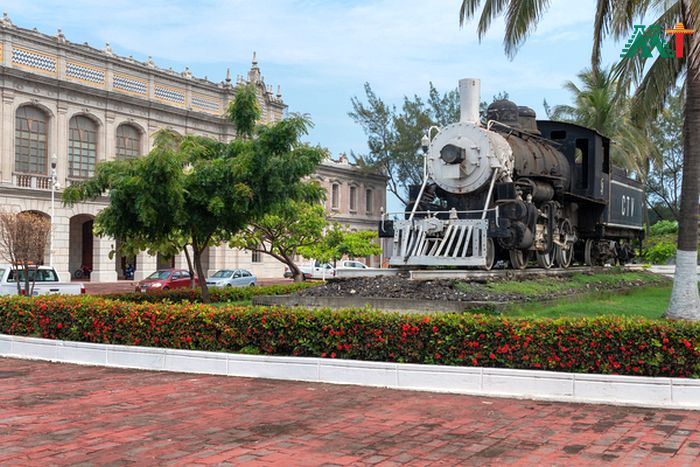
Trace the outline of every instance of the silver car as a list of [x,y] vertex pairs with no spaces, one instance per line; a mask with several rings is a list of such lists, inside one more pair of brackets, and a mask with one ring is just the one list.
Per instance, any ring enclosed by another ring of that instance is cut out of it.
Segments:
[[207,286],[212,287],[241,287],[256,286],[256,276],[247,270],[243,269],[225,269],[217,271],[213,276],[207,278],[206,281]]

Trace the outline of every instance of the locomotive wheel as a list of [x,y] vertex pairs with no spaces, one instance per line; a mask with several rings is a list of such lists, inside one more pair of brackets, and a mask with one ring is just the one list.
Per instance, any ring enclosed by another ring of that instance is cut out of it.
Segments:
[[596,240],[591,239],[587,239],[585,244],[584,251],[584,262],[586,266],[598,266],[602,265],[600,260],[600,256]]
[[554,255],[550,253],[545,253],[537,252],[537,262],[540,267],[546,269],[550,269],[552,266],[554,262]]
[[529,257],[529,250],[520,250],[516,249],[514,250],[509,250],[510,263],[513,269],[517,269],[521,270],[524,269],[527,265]]
[[567,268],[571,265],[574,255],[574,242],[571,240],[567,240],[567,237],[573,238],[573,230],[568,219],[564,219],[561,223],[559,230],[565,244],[565,246],[555,245],[555,261],[558,267]]
[[492,238],[488,238],[487,241],[486,260],[486,264],[481,268],[488,271],[492,269],[495,263],[496,255],[495,243]]

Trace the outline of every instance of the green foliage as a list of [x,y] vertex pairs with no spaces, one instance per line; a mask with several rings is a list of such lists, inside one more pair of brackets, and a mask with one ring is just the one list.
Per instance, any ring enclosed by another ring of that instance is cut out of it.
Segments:
[[645,182],[648,203],[651,210],[649,214],[651,222],[654,218],[679,220],[680,200],[680,194],[683,169],[683,141],[684,109],[685,97],[681,88],[675,88],[670,92],[665,105],[649,129],[650,139],[661,155],[661,159],[652,161]]
[[387,104],[373,92],[369,83],[365,83],[366,104],[356,97],[352,98],[353,111],[349,112],[349,116],[362,127],[368,138],[369,154],[357,157],[359,165],[369,169],[384,171],[389,178],[388,187],[405,205],[408,201],[407,192],[409,185],[422,183],[423,157],[420,145],[421,139],[431,125],[444,126],[459,120],[459,96],[456,89],[441,95],[430,82],[428,99],[415,95],[411,97],[405,96],[400,110]]
[[674,241],[661,241],[643,250],[643,258],[653,264],[665,264],[676,255],[677,245]]
[[614,141],[610,151],[612,162],[638,173],[645,173],[648,158],[659,160],[657,148],[649,139],[645,130],[633,121],[629,103],[628,86],[620,85],[614,74],[614,66],[608,69],[586,69],[577,75],[582,84],[581,88],[572,81],[565,82],[565,88],[573,95],[575,105],[558,105],[553,107],[549,116],[552,120],[558,120],[575,123],[595,130]]
[[313,258],[323,263],[333,262],[341,259],[346,256],[350,258],[363,257],[380,254],[382,250],[376,242],[378,236],[377,232],[371,231],[350,232],[345,228],[336,223],[324,232],[323,236],[311,245],[305,246],[299,249],[300,254],[308,258]]
[[[316,244],[323,236],[323,231],[328,225],[325,209],[319,202],[295,201],[293,200],[279,205],[271,212],[253,222],[229,241],[230,247],[241,248],[270,255],[288,266],[296,280],[302,280],[301,274],[293,259],[299,250]],[[308,189],[312,198],[318,199],[321,194],[317,192],[318,186],[309,184]]]
[[261,115],[261,110],[257,100],[255,85],[251,83],[238,86],[236,90],[236,98],[229,104],[226,114],[228,118],[233,124],[237,134],[243,137],[250,138],[253,136],[255,126]]
[[[232,303],[249,301],[252,297],[260,295],[285,295],[318,285],[308,282],[253,287],[229,288],[213,288],[209,290],[212,303]],[[123,293],[102,295],[101,298],[125,301],[136,303],[179,303],[183,302],[198,303],[202,302],[201,290],[181,288],[172,290],[143,293]]]
[[651,235],[660,235],[676,233],[678,232],[678,221],[661,220],[656,223],[650,227],[650,231]]
[[497,316],[440,313],[428,315],[388,313],[368,310],[319,310],[225,306],[217,307],[195,304],[146,303],[142,304],[91,297],[44,296],[35,298],[19,297],[0,297],[0,333],[76,341],[158,347],[300,356],[447,365],[531,369],[571,372],[700,378],[700,323],[610,317],[591,319],[509,319]]
[[[290,199],[301,199],[309,192],[302,178],[311,174],[326,154],[324,150],[300,142],[310,124],[308,118],[292,114],[287,118],[266,126],[260,125],[248,135],[250,128],[245,126],[254,123],[257,103],[250,88],[241,88],[237,93],[232,108],[232,118],[240,118],[235,123],[247,138],[238,138],[228,143],[201,136],[180,136],[164,129],[157,133],[153,150],[147,156],[121,161],[104,162],[97,165],[95,177],[83,183],[72,185],[64,190],[64,200],[67,205],[99,197],[109,191],[109,205],[98,213],[95,222],[96,234],[118,238],[131,249],[172,250],[184,242],[192,247],[195,269],[199,277],[204,277],[201,256],[206,248],[229,240],[249,224]],[[207,299],[206,281],[200,281],[203,297]]]

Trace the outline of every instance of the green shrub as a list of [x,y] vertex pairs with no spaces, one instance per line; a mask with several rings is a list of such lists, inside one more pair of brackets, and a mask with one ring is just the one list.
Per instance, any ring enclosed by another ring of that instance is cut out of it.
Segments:
[[[294,282],[288,284],[254,287],[232,288],[211,288],[209,289],[212,302],[236,302],[250,299],[254,296],[261,295],[286,295],[300,290],[318,285],[317,283],[309,282]],[[200,289],[195,289],[183,288],[171,290],[144,293],[134,292],[102,295],[102,298],[128,301],[138,303],[148,302],[149,303],[166,302],[175,303],[188,302],[197,303],[201,303],[201,293]]]
[[700,378],[700,323],[680,322],[613,317],[590,319],[506,319],[494,316],[449,313],[428,315],[386,313],[368,310],[319,310],[224,306],[216,307],[198,304],[136,303],[92,297],[45,296],[41,297],[0,297],[0,333],[76,341],[204,350],[380,361],[547,370],[571,372]]
[[673,258],[676,254],[677,246],[675,242],[671,241],[660,241],[652,246],[643,250],[643,258],[648,261],[654,264],[663,264],[667,263],[669,259]]
[[653,224],[650,228],[650,233],[652,236],[676,233],[678,232],[678,221],[661,220]]

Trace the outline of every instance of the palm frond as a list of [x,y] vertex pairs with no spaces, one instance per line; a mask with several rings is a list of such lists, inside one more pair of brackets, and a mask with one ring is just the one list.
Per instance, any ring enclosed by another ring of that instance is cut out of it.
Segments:
[[461,28],[466,20],[467,21],[473,17],[476,11],[479,7],[481,3],[481,0],[463,0],[461,4],[459,13],[460,23]]
[[477,29],[479,39],[482,39],[485,35],[492,21],[503,12],[504,9],[507,5],[509,0],[486,0],[480,18]]
[[593,43],[591,61],[595,72],[600,62],[600,56],[603,38],[608,35],[611,18],[610,19],[612,8],[612,0],[598,0],[597,3],[596,12],[594,20]]
[[510,0],[506,14],[506,27],[504,41],[504,45],[506,54],[509,58],[513,58],[519,48],[527,37],[535,28],[542,15],[549,6],[550,0]]
[[651,121],[655,116],[663,107],[670,89],[674,87],[686,64],[686,58],[674,59],[672,60],[659,57],[653,63],[638,86],[633,97],[631,105],[632,113],[636,122],[640,122]]

